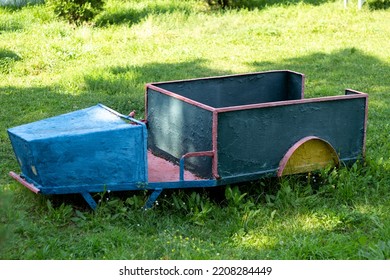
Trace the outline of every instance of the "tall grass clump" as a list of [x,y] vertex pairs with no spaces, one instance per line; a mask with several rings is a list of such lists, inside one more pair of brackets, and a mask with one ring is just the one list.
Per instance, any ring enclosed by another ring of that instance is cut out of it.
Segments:
[[11,70],[13,65],[18,61],[21,60],[21,57],[17,54],[9,50],[4,49],[0,49],[0,73],[6,74],[10,73]]

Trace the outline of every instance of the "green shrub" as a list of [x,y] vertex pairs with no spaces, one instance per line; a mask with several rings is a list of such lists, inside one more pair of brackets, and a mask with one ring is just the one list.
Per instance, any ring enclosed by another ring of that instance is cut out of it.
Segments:
[[84,22],[87,22],[91,20],[99,13],[103,10],[104,0],[47,0],[47,4],[51,6],[57,16],[64,18],[70,23],[74,23],[78,25]]
[[386,9],[390,8],[390,0],[367,0],[367,3],[370,9],[373,10]]

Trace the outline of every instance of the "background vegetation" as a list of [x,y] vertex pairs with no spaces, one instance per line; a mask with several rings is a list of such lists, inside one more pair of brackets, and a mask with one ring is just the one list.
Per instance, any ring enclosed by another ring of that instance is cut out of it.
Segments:
[[54,12],[56,16],[66,19],[70,24],[75,24],[79,25],[83,23],[91,21],[94,17],[102,11],[104,4],[104,0],[46,0],[45,2]]
[[[103,10],[87,24],[73,25],[62,19],[57,18],[50,7],[43,5],[28,6],[21,8],[0,7],[0,259],[390,259],[390,153],[389,128],[390,100],[390,12],[385,10],[371,10],[366,6],[359,12],[354,1],[344,10],[342,1],[311,0],[305,1],[271,1],[252,9],[214,9],[204,1],[157,0],[145,1],[107,0]],[[147,194],[135,192],[97,194],[99,209],[93,213],[79,196],[37,196],[15,182],[6,173],[19,170],[6,132],[7,128],[102,103],[124,114],[136,109],[138,119],[144,116],[144,84],[150,82],[269,70],[288,69],[306,74],[306,96],[311,97],[343,94],[345,87],[369,93],[369,112],[366,161],[347,168],[287,177],[282,180],[267,178],[250,184],[229,186],[225,188],[165,191],[154,208],[147,211],[140,210]]]

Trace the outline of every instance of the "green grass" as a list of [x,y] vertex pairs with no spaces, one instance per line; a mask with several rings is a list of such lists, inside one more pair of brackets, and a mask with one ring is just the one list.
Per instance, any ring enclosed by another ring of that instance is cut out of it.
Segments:
[[[104,12],[95,19],[94,24],[75,27],[57,19],[44,5],[28,6],[20,9],[0,8],[0,246],[0,259],[390,259],[390,155],[389,126],[390,104],[390,11],[371,11],[366,7],[359,12],[352,3],[346,11],[341,1],[272,1],[255,10],[211,10],[199,1],[129,1],[109,0]],[[19,171],[6,130],[14,126],[90,106],[100,102],[125,114],[136,108],[138,119],[144,116],[144,84],[150,82],[267,70],[288,69],[304,73],[306,77],[306,97],[340,95],[346,87],[369,93],[369,113],[367,137],[367,160],[352,167],[284,178],[280,181],[270,178],[249,184],[211,190],[164,191],[153,210],[139,210],[145,198],[143,193],[121,193],[104,196],[97,211],[92,213],[78,196],[37,196],[15,182],[6,174],[11,170]]]

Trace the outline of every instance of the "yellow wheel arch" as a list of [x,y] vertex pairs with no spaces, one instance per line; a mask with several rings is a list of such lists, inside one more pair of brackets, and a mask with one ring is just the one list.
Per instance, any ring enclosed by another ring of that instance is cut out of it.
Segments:
[[291,147],[284,156],[279,165],[278,174],[277,172],[278,177],[285,175],[304,173],[321,169],[326,167],[333,166],[338,166],[340,162],[338,155],[332,145],[326,141],[319,138],[315,136],[309,136],[300,140]]

